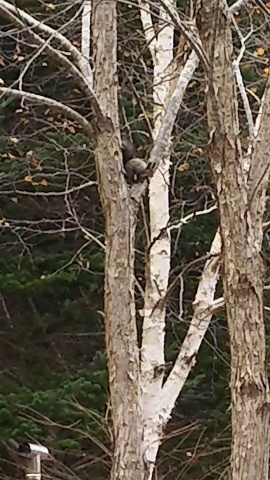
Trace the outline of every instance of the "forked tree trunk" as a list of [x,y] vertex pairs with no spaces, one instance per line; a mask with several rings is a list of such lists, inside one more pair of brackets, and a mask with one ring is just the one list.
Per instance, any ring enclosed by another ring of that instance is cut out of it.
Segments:
[[207,112],[209,129],[212,135],[210,147],[210,159],[216,186],[220,220],[224,268],[223,275],[223,284],[230,338],[231,358],[232,443],[231,464],[231,479],[236,480],[268,480],[269,434],[269,397],[265,361],[265,340],[263,306],[264,267],[261,256],[263,215],[265,204],[265,189],[268,177],[269,157],[267,150],[267,133],[269,139],[269,97],[265,102],[261,128],[255,148],[248,182],[244,171],[237,118],[237,101],[232,66],[232,40],[228,14],[224,9],[225,1],[204,0],[197,16],[204,47],[209,57],[212,71],[209,75],[208,84]]

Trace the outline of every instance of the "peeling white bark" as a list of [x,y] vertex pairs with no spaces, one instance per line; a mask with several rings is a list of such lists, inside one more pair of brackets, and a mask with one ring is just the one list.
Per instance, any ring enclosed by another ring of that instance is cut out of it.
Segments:
[[[166,241],[158,240],[152,250],[152,257],[150,256],[151,269],[146,271],[147,280],[146,293],[144,326],[141,353],[142,357],[142,368],[143,384],[147,385],[148,381],[145,372],[150,372],[153,376],[153,369],[156,365],[155,361],[161,362],[157,365],[163,365],[164,361],[163,351],[164,345],[160,339],[156,341],[156,336],[159,330],[164,339],[165,317],[164,311],[160,314],[160,319],[153,320],[152,309],[160,298],[162,298],[167,289],[170,261],[170,242],[169,235]],[[155,159],[155,155],[166,155],[166,146],[163,145],[164,139],[169,140],[178,111],[188,84],[198,64],[198,58],[194,51],[187,62],[180,75],[175,89],[167,105],[167,108],[159,128],[159,132],[151,154],[151,158]],[[168,212],[168,182],[161,174],[164,170],[158,169],[156,175],[152,180],[150,186],[150,199],[152,211],[151,224],[151,239],[155,238],[159,233],[161,229],[167,226],[169,217]],[[162,205],[157,194],[151,185],[154,179],[157,189],[160,182],[164,202]],[[166,174],[169,176],[169,157],[166,165],[167,170]],[[165,267],[166,275],[162,272],[159,274],[162,265]],[[161,290],[159,294],[155,284],[156,280]],[[167,255],[163,255],[162,249],[165,245]],[[162,256],[160,261],[159,251],[161,251]],[[153,199],[159,203],[154,203]],[[156,327],[156,333],[153,331]],[[156,352],[159,348],[159,354]]]
[[92,72],[90,66],[90,38],[91,26],[91,22],[92,0],[85,0],[83,4],[82,22],[81,27],[81,52],[83,57],[81,61],[81,70],[84,78],[88,78],[90,84],[92,88],[93,82]]
[[157,40],[156,40],[150,11],[150,7],[149,2],[143,0],[139,0],[138,3],[140,8],[140,12],[141,20],[145,36],[146,41],[148,45],[149,50],[151,54],[153,63],[155,66],[156,62]]
[[[145,298],[145,312],[151,312],[151,316],[146,316],[144,320],[142,347],[142,380],[145,397],[145,409],[150,404],[146,399],[152,389],[148,386],[150,381],[154,388],[161,388],[163,375],[154,376],[154,369],[164,365],[165,309],[161,313],[158,308],[153,315],[152,311],[158,300],[163,297],[167,289],[170,267],[170,239],[168,234],[153,243],[150,253],[147,268],[147,280]],[[162,7],[160,13],[159,31],[156,42],[156,61],[154,67],[154,89],[153,93],[154,107],[154,128],[153,137],[155,141],[163,119],[170,86],[171,65],[173,60],[173,40],[174,28],[168,24],[169,18]],[[167,226],[169,219],[169,204],[168,197],[169,177],[170,157],[168,152],[170,144],[167,144],[167,151],[160,160],[158,168],[150,182],[149,191],[149,196],[151,243],[157,237],[162,229]]]
[[[167,144],[163,146],[159,166],[150,183],[149,190],[150,224],[152,245],[146,270],[146,284],[143,332],[141,355],[141,367],[143,396],[144,426],[144,449],[145,459],[150,466],[149,473],[149,480],[152,476],[153,470],[161,440],[163,428],[169,419],[176,400],[192,367],[192,360],[198,351],[212,316],[211,306],[213,302],[219,267],[219,262],[217,257],[207,261],[196,297],[196,307],[189,331],[176,363],[164,387],[162,387],[164,371],[165,308],[156,308],[157,304],[164,296],[167,290],[170,268],[171,246],[169,229],[165,230],[169,222],[169,201],[168,197],[170,158],[169,150],[170,144],[170,138],[176,115],[181,104],[184,93],[198,63],[198,56],[193,52],[181,73],[174,92],[168,103],[171,85],[170,78],[170,67],[173,63],[173,27],[168,25],[160,30],[155,40],[155,48],[150,49],[154,64],[154,76],[155,126],[153,134],[155,142],[153,152],[153,157],[160,138],[167,139]],[[145,12],[141,12],[144,31],[148,33],[148,40],[151,31],[150,14]],[[218,233],[212,245],[211,253],[216,252],[220,247],[220,238]],[[160,14],[163,22],[169,22],[169,17],[162,7]],[[175,96],[175,100],[172,110],[168,108]],[[161,230],[166,232],[158,239]]]
[[[170,143],[168,143],[164,155],[160,159],[159,166],[150,182],[149,189],[150,233],[150,238],[153,243],[149,255],[149,260],[147,268],[145,299],[145,310],[148,314],[144,318],[141,354],[141,372],[143,396],[143,409],[145,422],[144,427],[144,451],[145,459],[149,467],[149,480],[151,479],[160,442],[158,414],[160,410],[159,404],[164,372],[165,309],[154,309],[155,304],[165,295],[167,289],[170,269],[171,247],[170,236],[168,232],[163,236],[154,242],[162,229],[166,227],[169,221],[169,179],[170,157],[169,151]],[[173,58],[173,47],[174,29],[169,23],[169,16],[161,6],[159,14],[159,21],[157,38],[151,48],[154,67],[153,90],[154,112],[154,126],[153,139],[156,140],[164,115],[171,84],[170,77]],[[145,12],[141,10],[142,22],[145,17]],[[154,30],[148,27],[148,31],[145,24],[145,32]]]
[[166,422],[169,420],[171,412],[189,374],[196,361],[196,356],[200,347],[205,334],[207,330],[213,314],[212,305],[213,305],[217,282],[219,277],[220,260],[219,255],[221,251],[221,240],[219,231],[218,230],[211,245],[210,254],[216,255],[206,262],[198,287],[195,299],[193,303],[194,307],[194,313],[186,336],[179,353],[178,357],[172,370],[164,385],[162,395],[161,406]]

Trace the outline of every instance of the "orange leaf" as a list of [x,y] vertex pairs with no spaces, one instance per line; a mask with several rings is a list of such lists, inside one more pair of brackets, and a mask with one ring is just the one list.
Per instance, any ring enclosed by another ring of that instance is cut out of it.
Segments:
[[40,182],[40,185],[45,186],[49,185],[48,184],[47,180],[46,179],[42,179]]
[[33,183],[32,177],[30,176],[26,176],[25,178],[24,176],[24,181],[28,183]]
[[258,56],[263,56],[265,52],[264,48],[260,47],[256,50],[255,54]]
[[178,171],[182,172],[184,171],[188,171],[190,168],[190,166],[188,162],[184,162],[183,164],[178,167]]

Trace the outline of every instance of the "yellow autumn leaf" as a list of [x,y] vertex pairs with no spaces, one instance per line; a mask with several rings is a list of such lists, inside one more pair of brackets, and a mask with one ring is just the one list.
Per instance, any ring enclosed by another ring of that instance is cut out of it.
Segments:
[[192,153],[195,154],[202,154],[203,153],[203,149],[199,147],[197,148],[195,148]]
[[265,5],[266,8],[269,9],[270,9],[270,2],[267,2]]
[[24,181],[28,183],[32,183],[32,177],[30,176],[26,176],[25,178],[24,176]]
[[190,166],[188,162],[184,162],[183,164],[178,167],[178,171],[182,172],[184,171],[188,171],[190,168]]
[[255,54],[258,56],[263,56],[265,52],[264,48],[260,47],[256,50]]
[[42,179],[40,182],[40,185],[45,186],[49,185],[48,184],[47,180],[46,179]]
[[263,76],[268,76],[269,74],[269,68],[267,67],[263,69]]
[[257,87],[255,86],[253,87],[251,87],[250,90],[254,93],[258,92],[257,91]]

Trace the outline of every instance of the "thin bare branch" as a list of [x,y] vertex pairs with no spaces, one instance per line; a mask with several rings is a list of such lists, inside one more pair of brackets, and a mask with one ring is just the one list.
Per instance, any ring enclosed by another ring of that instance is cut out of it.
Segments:
[[231,13],[235,13],[239,10],[244,6],[247,4],[248,4],[249,0],[238,0],[232,5],[231,5],[229,9]]
[[92,134],[93,130],[91,125],[84,117],[74,110],[67,106],[62,103],[48,97],[19,90],[11,88],[4,87],[0,87],[0,92],[3,96],[7,96],[15,98],[23,98],[26,100],[42,105],[47,106],[62,113],[69,118],[79,123],[88,137]]
[[240,62],[245,52],[246,48],[245,42],[253,33],[252,27],[250,31],[244,38],[234,18],[232,16],[233,23],[236,30],[241,43],[241,48],[238,57],[233,62],[233,70],[239,90],[242,100],[246,115],[248,125],[249,137],[252,145],[255,138],[255,130],[252,113],[250,105],[245,88],[242,75],[240,69]]
[[46,192],[47,191],[39,192],[41,191],[31,192],[22,190],[18,190],[15,188],[12,190],[2,191],[1,189],[0,195],[7,195],[14,194],[14,192],[19,195],[31,196],[35,197],[39,196],[46,197],[52,197],[68,195],[73,193],[84,189],[97,184],[97,182],[91,181],[89,181],[75,187],[71,187],[68,189],[62,191],[58,191]]
[[90,89],[92,89],[93,79],[92,72],[88,61],[86,65],[86,60],[83,54],[63,35],[49,26],[40,21],[37,20],[32,16],[21,9],[15,6],[4,0],[0,0],[0,11],[4,11],[4,8],[12,13],[16,16],[20,16],[21,20],[27,23],[26,24],[39,30],[47,34],[51,35],[52,39],[54,39],[64,48],[69,52],[76,63],[78,64],[81,71],[84,75],[85,80],[87,83]]
[[205,215],[217,209],[217,205],[213,205],[212,207],[200,211],[196,211],[188,215],[175,224],[169,226],[167,230],[169,231],[180,228],[184,225],[188,223],[192,220],[199,216]]
[[160,0],[160,2],[165,11],[167,12],[172,20],[175,24],[181,31],[183,35],[189,43],[198,56],[198,57],[202,62],[207,72],[209,71],[210,63],[202,44],[195,21],[193,20],[182,20],[180,16],[176,7],[169,3],[164,0]]
[[15,25],[23,30],[24,34],[31,39],[41,47],[24,68],[23,71],[18,80],[20,85],[20,89],[22,89],[21,80],[26,70],[35,58],[44,50],[48,55],[54,59],[56,63],[68,69],[68,71],[72,74],[74,79],[86,94],[90,101],[91,101],[92,107],[96,115],[100,122],[104,120],[104,116],[101,111],[99,103],[85,73],[86,72],[85,67],[83,73],[75,66],[69,58],[58,50],[49,45],[50,40],[53,38],[53,33],[46,41],[30,29],[26,27],[23,21],[1,4],[1,0],[0,1],[0,10],[6,18]]

